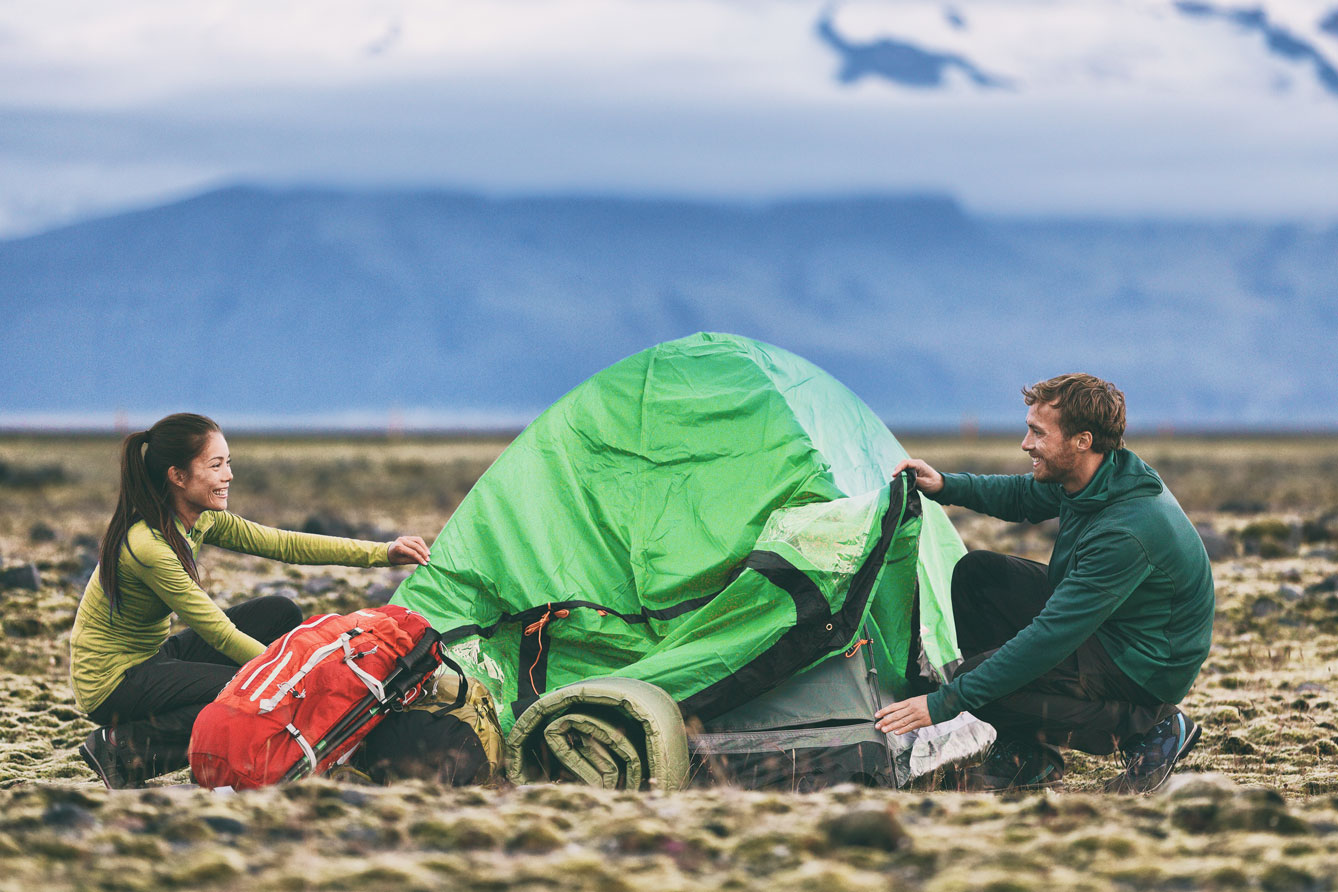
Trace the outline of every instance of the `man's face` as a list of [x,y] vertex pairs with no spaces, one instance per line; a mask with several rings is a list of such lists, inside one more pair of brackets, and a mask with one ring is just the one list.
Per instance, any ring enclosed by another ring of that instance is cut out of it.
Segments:
[[1037,402],[1030,407],[1026,418],[1027,433],[1020,446],[1032,457],[1032,474],[1038,482],[1054,482],[1065,484],[1074,476],[1079,466],[1079,449],[1076,443],[1082,434],[1066,439],[1060,427],[1058,410],[1051,404]]

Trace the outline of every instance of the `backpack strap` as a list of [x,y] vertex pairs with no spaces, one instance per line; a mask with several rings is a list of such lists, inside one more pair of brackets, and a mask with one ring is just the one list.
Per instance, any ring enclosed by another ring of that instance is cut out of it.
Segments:
[[315,751],[300,731],[292,723],[286,725],[286,730],[292,735],[303,752],[310,765],[310,769],[313,773],[317,770],[318,764],[318,760]]
[[[253,702],[257,700],[262,692],[267,688],[285,667],[293,656],[293,652],[288,651],[272,670],[262,683],[258,686],[249,699]],[[242,686],[242,690],[264,667],[262,665]]]
[[[344,662],[376,698],[378,702],[385,702],[387,696],[383,683],[372,675],[361,668],[356,662],[356,658],[365,654],[353,652],[346,642]],[[374,648],[368,653],[375,652]]]
[[[362,633],[362,629],[355,627],[340,635],[336,640],[312,651],[307,660],[297,672],[278,687],[273,696],[260,701],[259,713],[264,714],[273,710],[284,697],[320,663],[329,657],[341,651],[345,653],[345,661],[350,663],[352,651],[349,643],[352,637]],[[365,676],[366,672],[359,674]]]

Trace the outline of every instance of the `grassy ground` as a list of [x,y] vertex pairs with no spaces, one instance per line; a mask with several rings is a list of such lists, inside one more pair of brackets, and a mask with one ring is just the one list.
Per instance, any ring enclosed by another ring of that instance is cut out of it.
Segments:
[[[30,564],[41,576],[38,589],[0,586],[0,889],[65,888],[379,889],[384,888],[675,889],[1019,889],[1036,887],[1333,889],[1338,882],[1338,442],[1331,438],[1148,438],[1130,444],[1157,468],[1221,553],[1213,565],[1219,594],[1214,649],[1184,707],[1203,724],[1204,736],[1176,790],[1151,797],[1107,797],[1094,792],[1117,768],[1112,760],[1074,756],[1067,792],[998,797],[841,789],[803,796],[720,790],[669,795],[607,794],[575,787],[451,791],[423,785],[374,790],[319,781],[230,798],[170,786],[107,795],[73,751],[91,727],[75,708],[68,687],[68,630],[115,496],[116,443],[108,438],[0,438],[0,569],[22,575]],[[372,537],[414,532],[430,539],[504,443],[497,440],[289,440],[234,437],[233,509],[262,522],[297,528],[310,524]],[[211,549],[202,560],[208,589],[226,603],[286,587],[307,612],[351,609],[394,586],[403,571],[294,568]],[[1015,440],[928,438],[908,441],[910,451],[946,469],[1020,473],[1026,467]],[[1046,559],[1053,531],[954,513],[967,544]]]

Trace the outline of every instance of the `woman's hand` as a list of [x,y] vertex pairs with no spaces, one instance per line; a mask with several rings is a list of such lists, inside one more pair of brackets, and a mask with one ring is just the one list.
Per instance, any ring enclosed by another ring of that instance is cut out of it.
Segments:
[[417,536],[402,536],[388,544],[388,554],[391,565],[415,564],[426,565],[429,561],[429,548],[423,539]]
[[876,727],[879,731],[886,733],[891,732],[900,735],[932,724],[927,705],[927,696],[922,695],[899,701],[884,707],[875,713]]

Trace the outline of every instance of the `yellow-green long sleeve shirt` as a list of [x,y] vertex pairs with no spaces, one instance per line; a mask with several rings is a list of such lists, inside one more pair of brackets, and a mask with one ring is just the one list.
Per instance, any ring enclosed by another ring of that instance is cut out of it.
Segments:
[[[189,575],[163,536],[141,520],[131,525],[117,561],[117,583],[121,608],[113,615],[99,579],[100,567],[93,572],[77,610],[71,640],[71,681],[78,707],[87,713],[97,708],[114,690],[129,669],[155,655],[170,633],[170,615],[174,612],[209,645],[241,665],[261,652],[264,645],[239,630],[212,599]],[[224,511],[202,512],[191,531],[178,526],[196,557],[203,543],[295,564],[335,564],[364,567],[389,566],[388,544],[286,531],[260,525]]]

